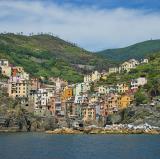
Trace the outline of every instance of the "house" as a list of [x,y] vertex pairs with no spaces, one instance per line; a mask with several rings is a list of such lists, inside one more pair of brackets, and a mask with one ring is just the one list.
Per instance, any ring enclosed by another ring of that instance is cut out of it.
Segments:
[[141,59],[140,63],[143,64],[147,64],[149,61],[146,57],[145,59]]
[[139,86],[145,86],[143,85],[147,84],[147,79],[144,77],[139,77],[141,78],[133,79],[131,81],[131,89],[138,89]]
[[113,68],[109,68],[109,74],[115,73],[119,73],[120,72],[120,68],[118,67],[111,67]]
[[0,66],[0,71],[2,75],[9,77],[11,76],[11,67],[9,66]]
[[12,75],[13,77],[20,76],[21,73],[25,71],[24,70],[23,67],[21,67],[15,66],[17,67],[12,67]]
[[86,93],[90,90],[90,86],[89,83],[79,83],[75,85],[75,88],[74,92],[75,96],[78,96],[82,94]]
[[62,93],[62,97],[65,101],[66,100],[72,97],[73,95],[73,88],[70,86],[66,86],[63,91]]
[[128,107],[131,103],[132,99],[131,101],[131,96],[127,95],[122,95],[118,97],[118,105],[119,109],[123,109]]
[[93,71],[95,72],[91,72],[93,73],[89,75],[85,75],[84,78],[84,83],[89,83],[99,81],[101,77],[101,73],[97,72],[99,71]]
[[134,59],[130,59],[128,62],[133,65],[131,66],[134,67],[135,67],[139,65],[139,61]]
[[56,88],[57,93],[58,92],[64,89],[68,84],[68,82],[60,79],[61,78],[57,78],[55,82]]
[[55,101],[55,114],[56,116],[60,116],[64,114],[64,112],[62,112],[62,101],[60,97],[58,96],[56,96]]
[[82,106],[82,120],[85,121],[92,121],[96,120],[96,110],[94,105],[85,105],[87,106]]
[[56,110],[55,103],[56,101],[55,96],[51,96],[49,99],[48,106],[49,111],[50,111],[52,116],[55,116]]
[[9,96],[14,98],[17,97],[28,97],[29,95],[30,86],[30,82],[28,80],[20,78],[21,77],[14,77],[12,75],[8,81],[8,92]]
[[107,92],[106,86],[102,86],[104,85],[98,87],[98,93],[101,94],[106,94]]
[[95,82],[100,80],[101,76],[101,75],[98,71],[94,71],[92,74],[92,82]]
[[121,64],[121,71],[125,71],[128,72],[132,69],[136,68],[136,66],[140,64],[139,63],[138,61],[134,59],[130,59],[129,61],[125,61],[125,62]]
[[19,77],[24,79],[29,80],[29,74],[25,72],[23,67],[15,66],[17,67],[12,67],[12,72],[11,73],[13,77]]
[[79,95],[75,96],[75,98],[74,103],[79,104],[88,103],[89,101],[88,102],[89,98],[88,100],[88,95]]
[[37,78],[31,78],[30,81],[31,86],[31,90],[36,90],[40,88],[41,88],[41,83],[39,79]]
[[118,95],[116,94],[110,93],[112,94],[107,94],[109,95],[105,96],[103,108],[105,110],[102,110],[106,113],[104,114],[113,114],[113,113],[118,111]]
[[67,100],[65,104],[66,104],[66,115],[70,118],[77,116],[77,112],[76,105],[74,102],[74,98],[69,98],[71,99]]
[[9,66],[9,64],[8,60],[4,59],[0,59],[0,67],[3,66]]
[[89,101],[90,104],[97,103],[99,99],[99,98],[98,94],[92,94],[89,98],[88,97]]
[[36,90],[31,90],[30,93],[30,101],[33,101],[34,108],[34,112],[36,115],[45,116],[46,111],[49,110],[51,103],[50,98],[54,96],[54,92],[52,90],[42,89],[43,88]]
[[117,91],[117,86],[113,85],[108,85],[106,88],[106,92],[107,94],[112,93],[116,93]]
[[102,81],[103,80],[107,80],[108,73],[106,71],[102,71],[101,76]]
[[116,85],[117,87],[117,92],[120,93],[124,93],[128,91],[129,89],[128,85],[127,85],[124,83],[120,83]]
[[85,75],[84,78],[84,83],[92,82],[92,77],[89,73],[88,75]]

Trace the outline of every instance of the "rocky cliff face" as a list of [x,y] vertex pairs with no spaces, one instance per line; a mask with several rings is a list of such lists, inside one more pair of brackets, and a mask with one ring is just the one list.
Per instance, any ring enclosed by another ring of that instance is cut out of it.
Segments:
[[133,106],[128,108],[123,111],[117,113],[109,116],[107,119],[107,124],[120,124],[118,123],[129,124],[137,125],[141,124],[148,123],[149,125],[156,126],[160,127],[160,105],[158,102],[155,106],[145,105],[137,106]]

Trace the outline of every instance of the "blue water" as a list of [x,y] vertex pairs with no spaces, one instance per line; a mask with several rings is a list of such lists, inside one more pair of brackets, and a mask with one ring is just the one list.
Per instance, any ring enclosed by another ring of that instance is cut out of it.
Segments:
[[39,133],[17,133],[15,134],[0,134],[0,159],[160,159],[160,135],[50,135]]

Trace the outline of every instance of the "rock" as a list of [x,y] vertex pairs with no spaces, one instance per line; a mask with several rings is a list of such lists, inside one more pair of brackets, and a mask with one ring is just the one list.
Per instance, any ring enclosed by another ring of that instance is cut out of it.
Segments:
[[46,131],[47,134],[82,134],[82,132],[78,130],[74,130],[70,128],[63,128],[59,129],[56,129],[52,131]]

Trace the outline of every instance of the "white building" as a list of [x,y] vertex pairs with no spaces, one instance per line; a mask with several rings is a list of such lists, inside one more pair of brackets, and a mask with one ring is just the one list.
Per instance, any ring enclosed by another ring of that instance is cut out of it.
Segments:
[[92,76],[90,75],[85,75],[84,78],[84,83],[92,82]]
[[49,89],[50,90],[44,89],[39,89],[37,90],[31,90],[30,93],[30,101],[34,102],[33,103],[34,109],[34,113],[38,115],[41,114],[41,115],[45,113],[46,110],[48,110],[48,106],[50,98],[51,97],[55,94],[54,93],[53,91]]
[[147,59],[141,59],[141,63],[144,64],[149,62],[150,61],[146,58]]
[[75,95],[78,96],[84,93],[85,93],[90,90],[90,86],[89,83],[79,83],[75,85]]
[[115,73],[119,73],[120,72],[120,68],[118,67],[111,67],[113,68],[109,68],[109,74]]
[[59,78],[57,78],[55,83],[56,87],[56,91],[58,92],[64,89],[64,86],[65,88],[68,84],[68,82],[66,81],[64,81]]
[[147,84],[147,79],[144,77],[139,77],[141,78],[133,79],[131,81],[131,89],[138,89],[139,86],[145,86],[143,85]]
[[92,82],[99,81],[101,77],[101,74],[97,71],[96,71],[92,73]]
[[9,66],[9,64],[8,60],[4,59],[0,59],[0,66]]
[[119,93],[124,93],[128,91],[129,89],[128,85],[127,85],[124,83],[118,83],[116,86],[118,94]]
[[107,90],[105,86],[99,86],[98,89],[98,93],[101,94],[106,94],[107,92]]
[[91,72],[93,73],[89,75],[85,75],[84,78],[84,83],[87,83],[99,81],[101,77],[101,73],[97,72],[99,71],[93,71],[95,72]]
[[132,69],[137,68],[135,67],[139,65],[139,61],[138,61],[134,59],[131,59],[127,61],[123,63],[122,63],[121,67],[121,71],[125,71],[128,72]]
[[88,102],[88,96],[86,95],[79,95],[75,96],[75,98],[74,103],[77,104],[81,104],[86,102],[87,100]]
[[108,94],[112,93],[116,93],[117,91],[117,86],[111,85],[110,85],[106,87],[106,93]]

